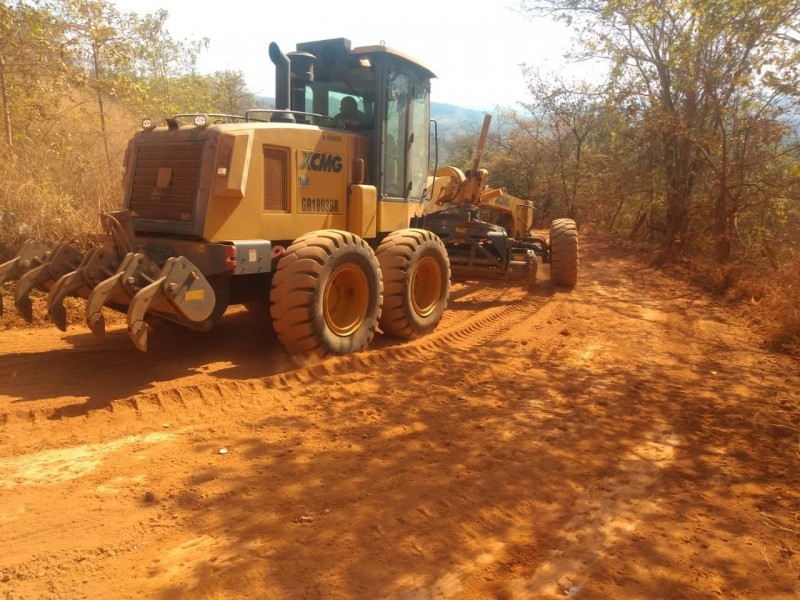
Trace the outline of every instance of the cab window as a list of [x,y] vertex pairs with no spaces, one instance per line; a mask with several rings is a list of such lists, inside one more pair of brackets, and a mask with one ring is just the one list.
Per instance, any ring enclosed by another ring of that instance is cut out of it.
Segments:
[[425,187],[428,165],[429,98],[430,92],[429,80],[419,77],[414,77],[406,73],[390,70],[387,75],[386,96],[386,119],[385,136],[383,142],[383,171],[382,190],[384,195],[398,198],[421,199]]

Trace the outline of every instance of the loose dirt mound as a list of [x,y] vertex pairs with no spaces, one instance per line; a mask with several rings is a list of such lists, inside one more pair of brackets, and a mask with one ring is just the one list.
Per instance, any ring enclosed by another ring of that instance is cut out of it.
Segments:
[[455,284],[444,320],[432,335],[407,344],[378,336],[367,353],[297,367],[280,349],[265,317],[231,310],[212,333],[196,334],[165,325],[152,334],[148,354],[137,353],[119,326],[99,341],[80,325],[68,330],[14,328],[0,332],[0,595],[10,598],[388,598],[395,600],[431,598],[796,598],[800,592],[800,454],[800,403],[796,361],[763,351],[760,341],[705,297],[620,255],[597,240],[583,240],[579,286],[570,292],[556,290],[545,280],[528,289],[500,284]]

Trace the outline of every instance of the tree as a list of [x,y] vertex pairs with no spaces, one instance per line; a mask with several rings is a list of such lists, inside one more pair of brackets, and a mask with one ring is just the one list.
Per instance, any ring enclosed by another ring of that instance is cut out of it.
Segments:
[[212,97],[212,106],[219,112],[229,114],[243,114],[247,109],[255,107],[253,93],[248,90],[243,73],[239,71],[224,70],[215,72],[210,80]]
[[121,13],[107,0],[56,0],[57,13],[62,22],[67,40],[67,47],[77,68],[74,83],[88,88],[96,99],[100,124],[100,129],[109,175],[112,171],[112,161],[109,146],[109,135],[107,123],[107,100],[126,95],[136,84],[131,76],[136,36],[136,17]]
[[558,170],[558,188],[566,208],[566,216],[572,219],[577,219],[580,208],[579,203],[579,187],[582,182],[585,140],[596,124],[598,91],[585,82],[569,84],[557,76],[546,81],[539,72],[528,69],[524,71],[529,79],[529,90],[534,103],[521,105],[532,114],[538,114],[552,134],[557,159],[556,166]]
[[[708,158],[700,147],[730,143],[722,139],[724,128],[720,127],[722,113],[732,110],[741,94],[769,84],[771,79],[784,84],[791,79],[793,65],[787,59],[787,32],[797,31],[800,5],[778,0],[599,0],[525,0],[524,10],[537,14],[549,14],[574,24],[585,41],[583,56],[608,59],[613,82],[641,100],[658,135],[657,152],[665,189],[665,222],[662,259],[667,259],[689,242],[691,220],[696,214],[693,204],[694,192]],[[716,236],[725,236],[724,219],[713,220]]]
[[207,82],[195,72],[197,59],[200,53],[208,48],[210,42],[206,37],[199,40],[175,40],[166,29],[168,11],[161,9],[155,13],[145,15],[135,23],[134,72],[140,84],[140,94],[131,99],[136,103],[137,108],[147,107],[147,111],[169,116],[181,110],[190,110],[187,106],[190,102],[195,103],[199,101],[203,104],[209,100],[209,93]]
[[67,68],[60,50],[61,33],[45,4],[39,3],[14,2],[0,4],[0,95],[2,99],[3,128],[6,145],[14,146],[15,121],[26,122],[27,113],[34,114],[45,112],[46,96],[62,82]]
[[550,173],[547,157],[551,155],[550,142],[545,132],[543,121],[533,113],[527,114],[507,109],[499,111],[495,114],[495,125],[490,133],[490,143],[486,157],[486,163],[492,185],[506,187],[510,194],[526,199],[539,200],[541,210],[552,212],[551,198]]

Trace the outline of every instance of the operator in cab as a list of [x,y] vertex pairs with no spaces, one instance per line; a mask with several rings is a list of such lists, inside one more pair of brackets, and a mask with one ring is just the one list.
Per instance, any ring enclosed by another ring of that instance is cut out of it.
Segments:
[[340,103],[340,111],[334,118],[341,121],[347,129],[360,129],[365,123],[365,114],[358,109],[357,101],[351,96],[345,96]]

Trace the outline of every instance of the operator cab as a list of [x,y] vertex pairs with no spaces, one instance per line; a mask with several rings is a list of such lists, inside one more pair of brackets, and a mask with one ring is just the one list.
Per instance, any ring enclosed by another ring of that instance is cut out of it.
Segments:
[[421,201],[425,191],[429,159],[430,81],[435,76],[431,70],[408,56],[382,45],[351,48],[351,42],[343,38],[297,43],[297,52],[290,53],[291,67],[291,110],[336,118],[346,97],[354,98],[357,110],[363,115],[355,122],[333,122],[344,129],[368,137],[370,147],[367,183],[375,185],[381,200]]

